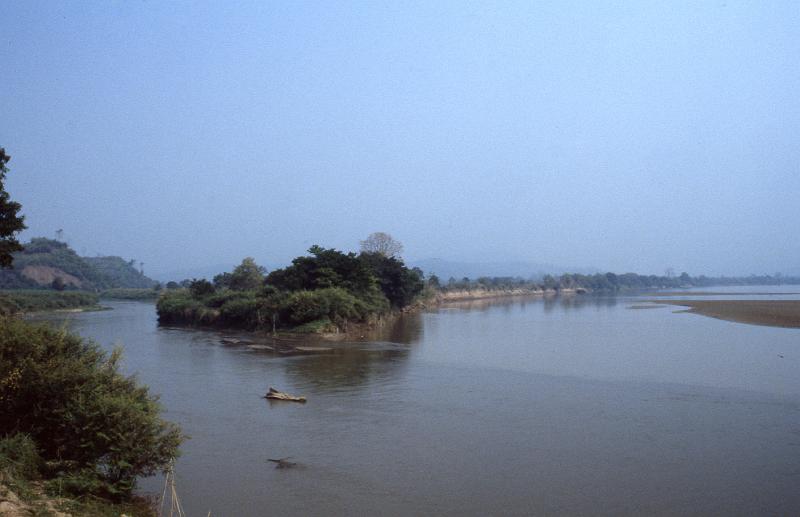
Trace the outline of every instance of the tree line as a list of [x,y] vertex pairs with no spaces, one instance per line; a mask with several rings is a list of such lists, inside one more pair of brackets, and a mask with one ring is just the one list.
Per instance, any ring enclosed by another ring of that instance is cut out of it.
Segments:
[[464,278],[460,279],[450,278],[447,282],[443,282],[435,275],[428,277],[428,284],[437,289],[444,291],[485,289],[490,290],[501,290],[522,289],[534,291],[545,291],[582,290],[596,292],[612,292],[654,289],[670,289],[718,286],[800,284],[800,278],[778,274],[772,275],[753,275],[741,277],[709,277],[704,275],[692,276],[684,272],[679,275],[642,275],[634,273],[617,274],[609,272],[590,275],[573,273],[564,274],[559,276],[546,275],[540,279],[524,279],[520,277],[480,277],[476,279]]

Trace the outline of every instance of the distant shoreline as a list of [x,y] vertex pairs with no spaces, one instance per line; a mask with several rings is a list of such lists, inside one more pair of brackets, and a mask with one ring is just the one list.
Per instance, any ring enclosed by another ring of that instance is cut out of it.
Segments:
[[723,320],[756,325],[789,328],[800,328],[800,300],[653,300],[654,303],[687,307],[690,308],[682,312],[692,313]]

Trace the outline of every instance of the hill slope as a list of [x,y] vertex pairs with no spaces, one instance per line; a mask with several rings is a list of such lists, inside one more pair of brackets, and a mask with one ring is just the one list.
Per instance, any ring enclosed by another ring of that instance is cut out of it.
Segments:
[[26,244],[23,251],[14,254],[13,269],[0,271],[0,289],[17,289],[50,287],[56,278],[60,278],[65,287],[89,290],[96,290],[114,288],[150,288],[156,283],[135,269],[131,263],[119,257],[81,257],[65,243],[47,238],[35,238]]

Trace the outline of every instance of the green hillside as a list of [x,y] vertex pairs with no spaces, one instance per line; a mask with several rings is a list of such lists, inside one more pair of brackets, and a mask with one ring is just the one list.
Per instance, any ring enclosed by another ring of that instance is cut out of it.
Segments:
[[133,266],[133,261],[126,261],[119,257],[81,257],[65,243],[47,238],[35,238],[24,245],[24,250],[14,254],[13,268],[8,270],[0,270],[0,289],[29,289],[58,287],[66,289],[99,290],[114,288],[151,288],[156,282],[145,276]]

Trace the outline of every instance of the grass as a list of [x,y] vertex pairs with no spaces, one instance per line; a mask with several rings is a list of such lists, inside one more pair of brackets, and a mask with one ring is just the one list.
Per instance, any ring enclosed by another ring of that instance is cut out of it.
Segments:
[[31,312],[71,309],[94,308],[98,306],[99,298],[97,294],[83,291],[24,290],[6,290],[0,292],[0,315],[7,315]]

